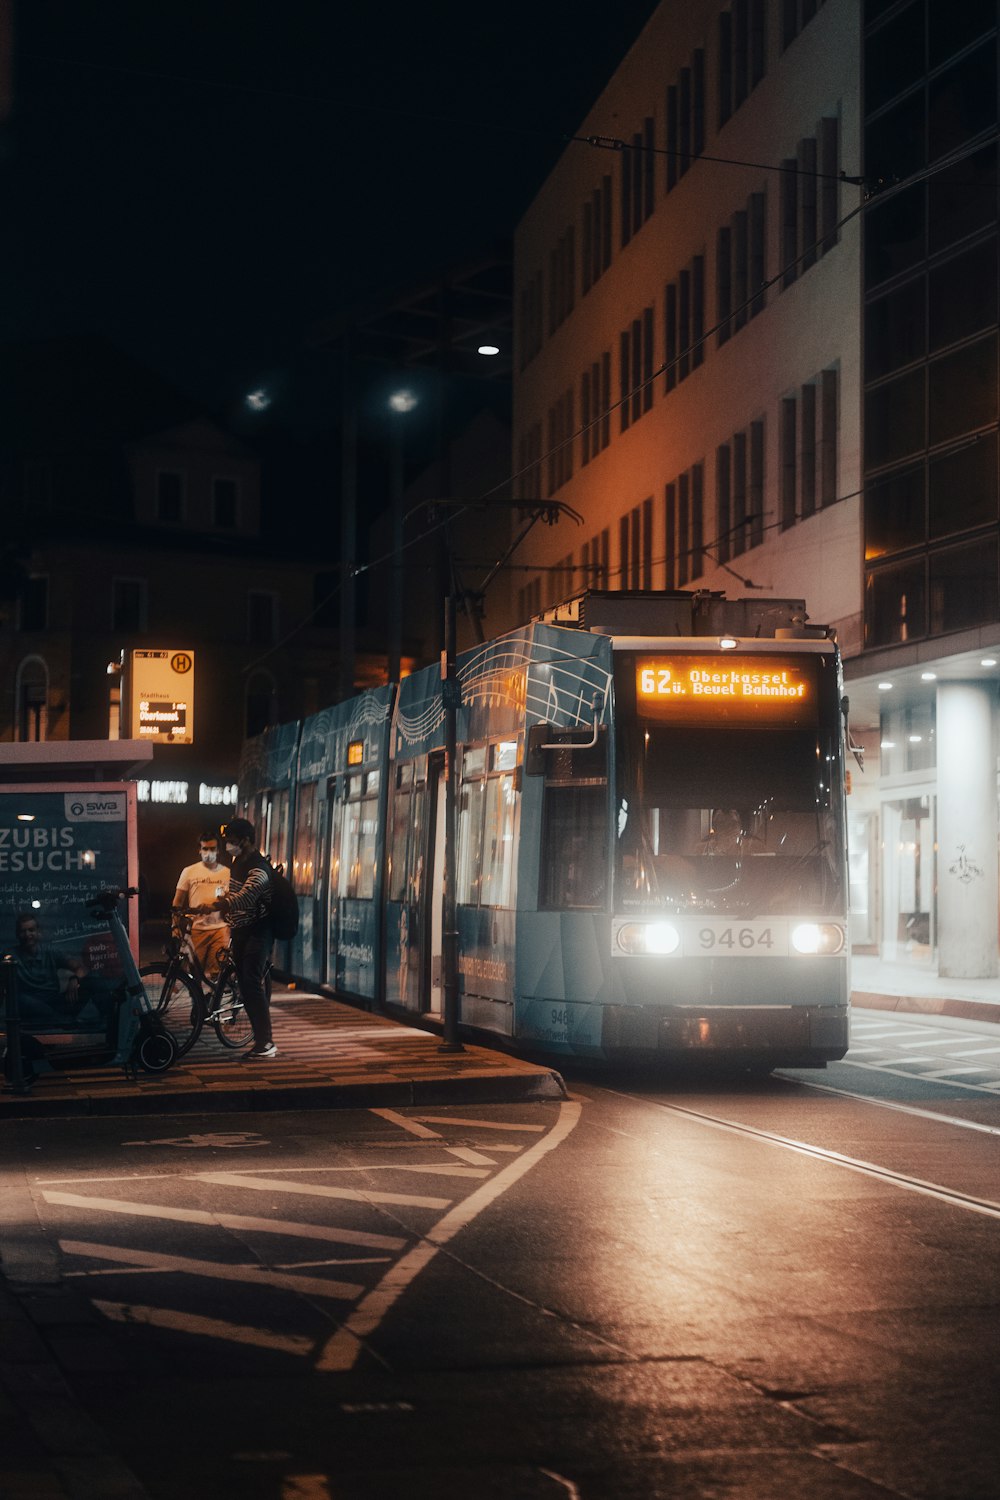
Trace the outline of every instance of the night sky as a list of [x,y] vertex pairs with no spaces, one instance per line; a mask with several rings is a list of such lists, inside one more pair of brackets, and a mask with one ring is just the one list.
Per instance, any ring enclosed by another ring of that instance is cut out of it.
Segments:
[[655,0],[619,0],[607,8],[515,2],[489,8],[462,0],[426,5],[186,0],[20,0],[15,13],[15,99],[0,272],[7,290],[0,313],[0,339],[98,331],[221,411],[262,379],[291,362],[310,323],[350,310],[363,297],[417,280],[510,232],[555,159],[653,10]]

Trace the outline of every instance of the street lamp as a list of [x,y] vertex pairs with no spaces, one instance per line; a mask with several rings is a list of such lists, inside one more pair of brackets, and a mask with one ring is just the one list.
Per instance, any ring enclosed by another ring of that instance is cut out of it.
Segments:
[[401,388],[391,393],[387,404],[393,415],[390,424],[391,490],[391,561],[392,584],[390,591],[387,664],[387,681],[398,682],[401,670],[403,566],[402,562],[403,542],[403,448],[401,419],[418,405],[418,397],[410,388]]

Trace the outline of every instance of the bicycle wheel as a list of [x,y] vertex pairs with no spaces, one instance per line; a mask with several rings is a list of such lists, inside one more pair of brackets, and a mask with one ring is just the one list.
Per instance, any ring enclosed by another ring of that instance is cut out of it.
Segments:
[[182,1056],[188,1052],[200,1034],[204,1021],[203,1005],[201,991],[192,977],[168,964],[163,962],[142,966],[140,973],[150,1005],[175,1040],[177,1057]]
[[165,1029],[162,1031],[150,1032],[140,1037],[135,1054],[136,1060],[145,1072],[155,1073],[167,1070],[179,1055],[176,1040],[171,1032]]
[[244,1049],[253,1041],[252,1027],[244,1005],[237,980],[234,974],[230,974],[225,979],[221,987],[212,993],[213,1008],[208,1015],[221,1045],[236,1050]]

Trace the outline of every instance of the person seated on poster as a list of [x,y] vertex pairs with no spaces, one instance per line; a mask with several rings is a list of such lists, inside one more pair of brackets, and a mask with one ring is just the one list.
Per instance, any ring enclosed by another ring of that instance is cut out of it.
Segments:
[[[210,980],[217,975],[223,951],[230,942],[230,931],[223,915],[217,908],[218,901],[229,891],[230,869],[219,861],[219,841],[216,834],[208,832],[199,841],[199,862],[185,867],[179,875],[172,908],[196,912],[189,935],[193,951],[203,974]],[[183,936],[181,929],[175,925],[175,935]]]
[[49,1024],[62,1022],[75,1014],[81,1003],[81,988],[86,976],[86,967],[81,959],[42,942],[41,929],[36,915],[31,911],[18,914],[15,920],[16,946],[12,953],[16,977],[19,1015],[22,1021]]
[[81,953],[86,972],[78,987],[78,998],[74,1018],[78,1024],[97,1022],[107,1026],[114,1009],[114,997],[121,989],[124,977],[121,959],[111,931],[90,933],[82,940]]

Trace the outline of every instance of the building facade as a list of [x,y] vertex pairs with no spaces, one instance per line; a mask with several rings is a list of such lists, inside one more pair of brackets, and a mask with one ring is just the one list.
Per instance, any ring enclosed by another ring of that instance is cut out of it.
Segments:
[[7,524],[0,610],[0,742],[97,741],[137,735],[119,668],[133,650],[176,650],[194,656],[194,744],[156,744],[152,764],[138,784],[140,864],[155,907],[169,902],[176,873],[191,860],[200,832],[222,822],[234,805],[242,741],[271,723],[314,711],[334,698],[337,678],[336,630],[316,624],[325,560],[306,538],[269,536],[262,528],[259,463],[252,450],[103,346],[61,341],[13,356],[8,367],[20,374],[10,409],[18,415],[0,465],[0,492]]
[[855,948],[953,975],[984,977],[997,973],[998,484],[997,479],[997,15],[995,5],[837,0],[696,0],[684,8],[664,0],[617,70],[524,217],[515,239],[514,465],[521,493],[558,497],[583,518],[531,536],[512,593],[521,619],[590,583],[631,588],[694,588],[805,597],[811,618],[835,628],[846,662],[854,736],[868,751],[864,773],[853,775],[852,872]]

